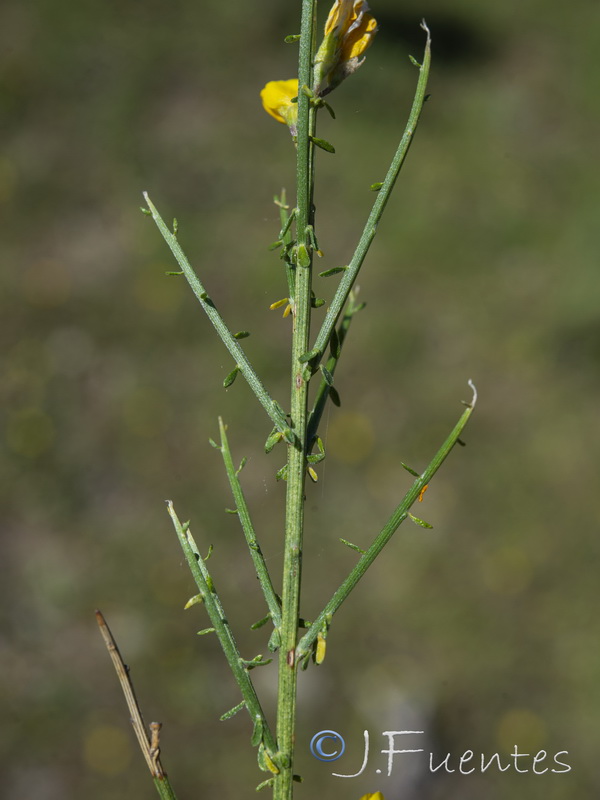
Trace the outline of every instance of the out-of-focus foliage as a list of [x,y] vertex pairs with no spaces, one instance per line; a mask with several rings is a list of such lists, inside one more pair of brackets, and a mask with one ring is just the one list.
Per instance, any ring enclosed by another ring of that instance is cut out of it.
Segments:
[[[417,75],[407,58],[423,51],[419,19],[425,15],[433,36],[432,98],[360,283],[367,308],[355,319],[336,381],[343,403],[324,417],[323,438],[329,454],[308,494],[304,615],[314,615],[357,557],[338,538],[366,545],[409,484],[400,459],[422,469],[457,417],[471,377],[481,396],[463,448],[452,454],[417,510],[435,529],[403,525],[386,553],[333,622],[324,665],[301,676],[298,797],[358,797],[366,792],[423,800],[597,797],[600,642],[598,634],[600,310],[597,168],[599,7],[584,0],[497,4],[372,0],[380,31],[364,68],[335,94],[336,122],[323,115],[319,134],[336,144],[336,156],[319,153],[318,218],[324,270],[346,262],[405,121]],[[94,623],[93,608],[102,607],[130,665],[146,718],[163,721],[163,761],[182,797],[250,798],[259,779],[245,715],[220,724],[218,716],[239,701],[215,640],[194,633],[207,625],[201,607],[182,610],[193,590],[162,502],[171,497],[201,543],[215,545],[211,566],[244,654],[265,652],[265,630],[247,630],[264,611],[235,517],[222,512],[231,502],[218,454],[206,444],[224,415],[235,457],[250,457],[242,476],[257,528],[275,575],[280,567],[283,487],[272,478],[285,459],[281,446],[267,458],[261,448],[271,426],[240,378],[226,393],[219,387],[233,366],[183,281],[163,274],[174,266],[152,223],[137,210],[146,189],[165,217],[178,216],[181,241],[233,330],[249,329],[248,351],[279,401],[286,405],[289,322],[267,308],[285,291],[281,262],[267,248],[279,229],[272,194],[294,183],[291,138],[264,115],[257,93],[267,80],[294,77],[297,49],[281,40],[298,29],[299,8],[275,0],[143,2],[4,1],[0,15],[0,127],[2,518],[2,737],[3,789],[11,800],[75,797],[141,800],[154,792],[128,726],[126,710]],[[398,761],[391,779],[374,773],[384,766],[382,730],[426,730],[418,745],[436,753],[569,751],[567,774],[476,773],[429,776],[426,760]],[[334,766],[314,760],[307,747],[313,733],[326,728],[343,733],[348,751]],[[371,761],[360,779],[333,778],[360,768],[364,728],[371,733]],[[275,669],[254,672],[266,705],[272,711]],[[317,293],[329,298],[335,278],[317,279]]]

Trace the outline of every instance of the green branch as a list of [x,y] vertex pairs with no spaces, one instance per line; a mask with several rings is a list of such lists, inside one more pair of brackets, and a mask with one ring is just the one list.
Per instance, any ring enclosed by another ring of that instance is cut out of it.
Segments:
[[[167,501],[167,507],[188,565],[200,593],[197,601],[203,603],[235,679],[239,687],[247,710],[255,726],[259,725],[261,729],[261,739],[271,759],[276,752],[276,745],[248,672],[248,665],[253,663],[242,659],[210,574],[187,525],[182,525],[174,509],[172,501]],[[256,665],[262,662],[253,661]]]
[[469,381],[474,394],[471,402],[444,443],[423,473],[416,478],[412,486],[368,549],[363,554],[356,565],[314,621],[308,631],[299,642],[296,651],[296,660],[301,661],[310,655],[319,633],[328,624],[332,617],[357,584],[401,524],[409,515],[411,507],[418,499],[458,440],[474,409],[478,395],[473,384]]
[[[353,295],[351,292],[349,305],[335,333],[330,339],[331,349],[331,354],[325,366],[325,370],[333,377],[340,359],[342,348],[354,315],[363,308],[364,304],[355,304]],[[322,415],[329,397],[334,396],[334,402],[339,405],[339,397],[336,390],[328,379],[324,377],[321,381],[309,417],[307,439],[310,447],[317,434]]]
[[144,196],[151,214],[161,234],[171,250],[191,288],[224,344],[234,359],[237,368],[242,374],[257,398],[286,441],[290,443],[294,441],[294,437],[290,429],[284,413],[280,406],[271,398],[253,368],[238,341],[228,328],[182,250],[176,237],[166,225],[145,191]]
[[220,450],[236,505],[235,509],[244,533],[255,569],[260,584],[275,628],[279,628],[281,623],[281,610],[280,603],[274,590],[265,560],[257,540],[248,508],[238,476],[239,470],[235,469],[226,433],[226,427],[220,417],[219,424],[221,443]]
[[414,99],[408,122],[387,174],[380,189],[351,261],[344,273],[333,299],[327,311],[326,316],[311,352],[322,356],[333,332],[339,316],[352,288],[376,233],[377,227],[401,169],[411,144],[426,97],[426,91],[431,59],[431,39],[429,30],[423,21],[421,27],[426,31],[427,37],[423,63],[420,67],[420,72]]

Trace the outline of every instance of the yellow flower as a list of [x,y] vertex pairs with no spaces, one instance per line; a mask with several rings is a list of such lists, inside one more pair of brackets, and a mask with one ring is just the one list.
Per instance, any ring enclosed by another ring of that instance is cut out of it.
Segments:
[[378,791],[378,792],[370,794],[366,794],[359,800],[385,800],[385,799],[382,793]]
[[292,99],[297,98],[298,92],[298,79],[291,79],[289,80],[271,81],[266,84],[260,94],[264,109],[275,119],[280,122],[288,125],[292,134],[295,135],[297,122],[298,108],[297,102],[292,102]]
[[341,81],[360,67],[364,60],[363,54],[370,45],[377,31],[377,22],[371,13],[366,0],[335,0],[325,24],[325,36],[315,58],[315,93],[321,97],[333,90]]

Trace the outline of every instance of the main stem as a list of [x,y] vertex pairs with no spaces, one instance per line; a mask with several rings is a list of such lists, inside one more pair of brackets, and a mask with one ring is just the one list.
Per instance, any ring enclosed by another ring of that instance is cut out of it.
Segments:
[[312,140],[315,130],[315,110],[302,90],[303,86],[312,87],[312,70],[316,17],[316,0],[303,0],[300,44],[297,145],[297,201],[296,234],[297,246],[295,292],[292,304],[293,316],[293,329],[291,363],[291,424],[296,437],[295,443],[288,446],[288,462],[282,604],[281,643],[279,658],[279,672],[277,720],[278,765],[281,769],[274,782],[274,800],[291,800],[293,793],[293,768],[296,710],[297,665],[294,658],[297,639],[301,580],[302,550],[304,519],[304,495],[307,451],[308,389],[306,366],[298,360],[309,348],[311,304],[312,250],[310,228],[313,224],[313,147]]

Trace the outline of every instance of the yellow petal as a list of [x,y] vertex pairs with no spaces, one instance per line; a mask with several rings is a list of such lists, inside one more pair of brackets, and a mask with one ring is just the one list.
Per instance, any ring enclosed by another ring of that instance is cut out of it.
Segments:
[[264,109],[275,119],[279,122],[286,124],[290,127],[295,127],[297,116],[297,102],[292,103],[292,99],[297,97],[298,93],[298,79],[291,79],[283,81],[271,81],[267,83],[260,93],[261,98]]
[[357,13],[356,8],[350,25],[343,41],[341,60],[347,61],[353,58],[359,58],[370,45],[377,30],[377,22],[373,16],[369,12],[367,2],[361,2]]
[[334,4],[331,9],[326,22],[324,31],[326,36],[332,32],[334,28],[338,27],[341,32],[347,27],[350,17],[353,11],[354,0],[335,0]]
[[385,800],[385,799],[382,793],[378,791],[378,792],[370,794],[366,794],[361,797],[360,800]]

